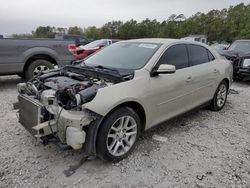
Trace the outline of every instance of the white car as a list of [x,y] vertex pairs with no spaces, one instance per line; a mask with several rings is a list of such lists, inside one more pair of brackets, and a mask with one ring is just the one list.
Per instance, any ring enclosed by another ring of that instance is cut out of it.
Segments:
[[97,156],[108,161],[118,161],[124,158],[133,150],[141,132],[177,116],[200,106],[207,105],[216,111],[223,109],[227,99],[228,90],[232,82],[233,68],[229,61],[222,59],[217,52],[205,44],[172,39],[161,39],[138,39],[118,42],[89,57],[79,65],[66,67],[44,73],[26,83],[22,83],[18,85],[19,97],[19,122],[37,138],[45,142],[56,140],[75,149],[84,148],[87,154]]

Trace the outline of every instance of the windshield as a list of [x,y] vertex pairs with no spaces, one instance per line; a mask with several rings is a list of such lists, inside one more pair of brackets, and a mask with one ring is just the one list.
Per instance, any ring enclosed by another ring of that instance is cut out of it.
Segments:
[[94,66],[99,65],[112,68],[123,69],[131,69],[133,70],[142,68],[159,48],[161,44],[150,43],[128,42],[120,42],[112,45],[100,51],[86,59],[85,62],[88,65],[92,65]]
[[233,44],[227,49],[231,51],[244,52],[250,52],[250,41],[237,41],[233,43]]
[[107,44],[107,40],[98,40],[94,41],[84,46],[84,48],[95,48],[103,45],[104,46],[108,45]]

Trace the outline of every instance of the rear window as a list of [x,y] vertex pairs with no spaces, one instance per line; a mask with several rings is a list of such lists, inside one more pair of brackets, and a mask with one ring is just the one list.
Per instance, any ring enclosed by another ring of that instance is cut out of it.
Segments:
[[[210,62],[210,59],[208,54],[207,49],[201,46],[195,45],[188,45],[189,59],[189,65],[192,66],[193,66],[205,63]],[[212,56],[211,58],[213,58]]]

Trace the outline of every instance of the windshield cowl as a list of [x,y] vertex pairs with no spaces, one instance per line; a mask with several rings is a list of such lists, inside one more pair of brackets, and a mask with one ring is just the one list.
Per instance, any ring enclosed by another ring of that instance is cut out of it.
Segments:
[[116,71],[104,69],[98,69],[94,67],[88,66],[80,66],[82,65],[73,66],[67,65],[69,66],[66,66],[61,70],[65,73],[70,72],[79,74],[95,78],[101,79],[108,80],[114,83],[118,83],[124,81],[123,76],[118,72],[120,71]]

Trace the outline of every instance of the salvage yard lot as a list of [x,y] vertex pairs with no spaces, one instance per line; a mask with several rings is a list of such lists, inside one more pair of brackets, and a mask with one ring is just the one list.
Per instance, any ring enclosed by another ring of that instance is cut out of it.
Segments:
[[[44,146],[36,142],[34,138],[17,122],[16,112],[11,104],[17,101],[17,97],[16,84],[23,81],[17,76],[1,76],[0,81],[0,182],[0,187],[119,187],[229,187],[233,186],[246,187],[250,187],[250,87],[250,83],[234,83],[232,88],[240,93],[231,93],[228,97],[228,101],[224,109],[218,113],[203,109],[190,113],[156,127],[142,134],[135,151],[126,159],[118,163],[106,163],[98,159],[84,163],[80,166],[72,176],[68,177],[64,176],[64,171],[68,169],[70,165],[74,165],[82,159],[83,152],[70,150],[64,151],[60,149],[55,145],[51,144]],[[151,138],[155,135],[163,136],[165,139],[161,142]]]

